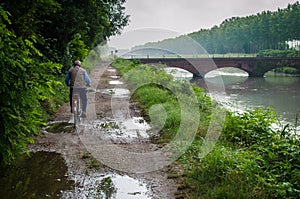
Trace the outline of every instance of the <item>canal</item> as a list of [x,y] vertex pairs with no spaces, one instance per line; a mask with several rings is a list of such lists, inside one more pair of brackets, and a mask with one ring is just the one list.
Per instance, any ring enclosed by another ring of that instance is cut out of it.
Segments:
[[[270,72],[265,75],[267,76],[260,78],[249,78],[247,73],[237,69],[230,68],[228,69],[220,69],[210,72],[204,77],[206,78],[192,79],[192,74],[182,70],[176,70],[177,72],[173,75],[178,78],[186,78],[191,80],[195,84],[203,88],[206,88],[208,84],[211,85],[223,86],[224,84],[225,93],[219,93],[213,90],[208,90],[211,96],[226,107],[234,111],[243,111],[247,109],[252,109],[256,107],[269,107],[273,108],[283,122],[290,122],[293,126],[296,122],[296,117],[300,110],[300,77],[298,76],[277,75]],[[299,126],[300,121],[298,121]]]

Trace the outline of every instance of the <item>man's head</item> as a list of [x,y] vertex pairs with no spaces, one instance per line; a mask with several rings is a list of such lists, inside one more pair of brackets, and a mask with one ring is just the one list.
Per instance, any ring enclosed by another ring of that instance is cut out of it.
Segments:
[[74,63],[74,66],[79,66],[80,67],[81,66],[81,62],[78,60],[77,59]]

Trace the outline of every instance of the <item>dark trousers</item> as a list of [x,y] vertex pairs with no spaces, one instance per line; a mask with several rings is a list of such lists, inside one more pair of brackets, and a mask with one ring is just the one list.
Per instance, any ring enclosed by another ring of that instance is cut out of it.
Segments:
[[70,94],[69,92],[70,104],[71,110],[73,110],[72,103],[73,105],[73,94],[78,93],[80,96],[82,103],[82,111],[85,112],[86,112],[87,108],[87,101],[86,88],[74,88],[70,87]]

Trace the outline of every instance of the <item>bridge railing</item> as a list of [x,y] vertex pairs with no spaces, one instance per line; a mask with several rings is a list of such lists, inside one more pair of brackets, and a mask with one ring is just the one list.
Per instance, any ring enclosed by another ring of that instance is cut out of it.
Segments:
[[257,54],[236,54],[233,53],[229,54],[200,54],[186,55],[166,54],[157,55],[141,54],[128,54],[120,57],[123,57],[121,58],[138,59],[144,59],[149,58],[147,59],[154,58],[231,58],[250,57],[256,57]]

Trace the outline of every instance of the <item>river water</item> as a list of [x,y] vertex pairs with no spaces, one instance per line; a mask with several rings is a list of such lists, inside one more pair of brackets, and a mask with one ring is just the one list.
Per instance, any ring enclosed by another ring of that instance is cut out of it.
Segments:
[[[225,94],[216,92],[210,90],[214,99],[215,99],[232,110],[237,111],[242,111],[247,109],[251,109],[255,107],[272,107],[279,116],[281,121],[288,122],[294,125],[296,121],[297,111],[300,115],[300,76],[290,76],[278,75],[267,73],[265,77],[259,78],[248,78],[248,74],[238,69],[218,69],[207,74],[204,79],[201,78],[192,80],[192,82],[201,87],[206,87],[207,84],[224,86],[225,90]],[[185,71],[178,71],[175,76],[188,79],[192,77],[192,75]],[[297,124],[300,125],[300,119]]]

